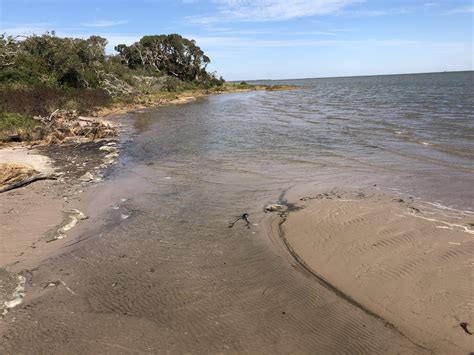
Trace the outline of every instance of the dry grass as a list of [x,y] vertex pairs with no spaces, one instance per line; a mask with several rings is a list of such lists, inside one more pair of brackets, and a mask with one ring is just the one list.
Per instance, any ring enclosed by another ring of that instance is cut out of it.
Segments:
[[48,118],[42,118],[42,122],[46,132],[42,138],[42,143],[49,144],[54,144],[61,143],[66,137],[78,137],[93,140],[115,136],[118,133],[116,129],[103,122],[88,118],[82,118],[77,116],[77,112],[71,111],[61,110],[52,118],[48,122]]
[[[90,140],[98,139],[115,136],[117,134],[117,130],[109,125],[96,119],[81,117],[78,116],[77,111],[57,110],[54,114],[46,117],[36,116],[35,119],[23,117],[17,114],[0,114],[0,143],[19,142],[26,142],[41,144],[57,144],[62,142],[67,138],[84,138]],[[2,117],[7,117],[10,119],[2,121]]]

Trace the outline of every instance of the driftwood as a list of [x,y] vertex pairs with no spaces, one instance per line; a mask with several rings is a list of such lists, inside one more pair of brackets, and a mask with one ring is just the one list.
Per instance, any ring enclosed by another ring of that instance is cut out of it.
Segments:
[[31,183],[35,181],[48,179],[55,180],[57,179],[54,176],[45,174],[36,174],[25,179],[17,181],[14,183],[0,188],[0,193],[1,193],[15,189]]
[[92,140],[102,138],[110,137],[116,135],[116,129],[101,121],[91,118],[78,116],[77,111],[73,110],[70,111],[57,109],[48,116],[34,116],[33,118],[42,124],[40,131],[41,135],[40,139],[47,144],[54,144],[62,142],[68,137],[85,138]]

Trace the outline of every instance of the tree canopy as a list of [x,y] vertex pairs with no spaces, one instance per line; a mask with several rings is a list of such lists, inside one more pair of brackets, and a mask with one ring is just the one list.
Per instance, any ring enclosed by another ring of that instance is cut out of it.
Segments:
[[115,47],[124,64],[133,69],[139,67],[165,74],[174,76],[185,81],[198,81],[208,79],[209,74],[207,73],[206,68],[211,61],[196,44],[194,40],[187,39],[177,34],[171,34],[169,35],[164,35],[144,36],[140,41],[128,46],[121,44]]
[[107,40],[99,36],[92,36],[86,39],[57,37],[53,31],[42,35],[35,35],[24,38],[17,38],[5,35],[0,35],[0,83],[13,82],[36,84],[40,83],[52,86],[82,88],[100,88],[113,82],[124,86],[128,85],[126,81],[139,76],[160,78],[170,77],[183,82],[210,86],[222,84],[223,79],[217,79],[215,74],[207,72],[206,68],[211,61],[196,44],[194,40],[187,39],[177,34],[145,36],[139,41],[129,46],[122,44],[114,47],[118,54],[108,56],[105,51]]

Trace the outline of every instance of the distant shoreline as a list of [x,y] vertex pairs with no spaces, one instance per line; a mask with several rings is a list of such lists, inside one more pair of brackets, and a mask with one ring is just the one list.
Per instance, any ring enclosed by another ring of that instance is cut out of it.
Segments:
[[[260,82],[269,82],[273,81],[277,82],[286,81],[311,80],[320,79],[357,78],[371,77],[388,76],[403,76],[416,75],[439,74],[467,73],[471,72],[474,73],[474,69],[472,70],[462,70],[452,71],[430,72],[403,73],[372,74],[364,75],[354,75],[332,76],[310,77],[297,78],[275,79],[248,79],[243,81],[251,83]],[[230,79],[229,83],[238,83],[243,80],[231,80]]]
[[164,98],[158,95],[143,95],[139,101],[144,101],[130,104],[124,104],[118,103],[110,108],[106,107],[97,111],[97,116],[104,118],[112,114],[121,114],[138,109],[151,108],[169,104],[179,104],[189,102],[201,97],[224,94],[241,93],[256,91],[282,91],[299,89],[300,87],[293,85],[264,85],[232,84],[224,84],[222,87],[210,89],[203,89],[189,90],[176,93],[174,97]]

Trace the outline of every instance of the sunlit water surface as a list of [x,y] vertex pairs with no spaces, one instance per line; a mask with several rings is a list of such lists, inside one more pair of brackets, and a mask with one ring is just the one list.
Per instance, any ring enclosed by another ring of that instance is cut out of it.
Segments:
[[425,200],[463,209],[472,209],[474,198],[473,179],[474,165],[473,72],[447,73],[274,81],[271,84],[290,84],[302,87],[294,91],[257,92],[211,96],[186,105],[163,107],[138,116],[137,125],[139,136],[130,153],[129,162],[143,162],[154,161],[162,172],[186,177],[188,184],[204,183],[211,191],[220,189],[223,197],[235,199],[247,193],[254,198],[269,198],[279,191],[309,183],[318,188],[348,188],[373,185],[410,194]]

